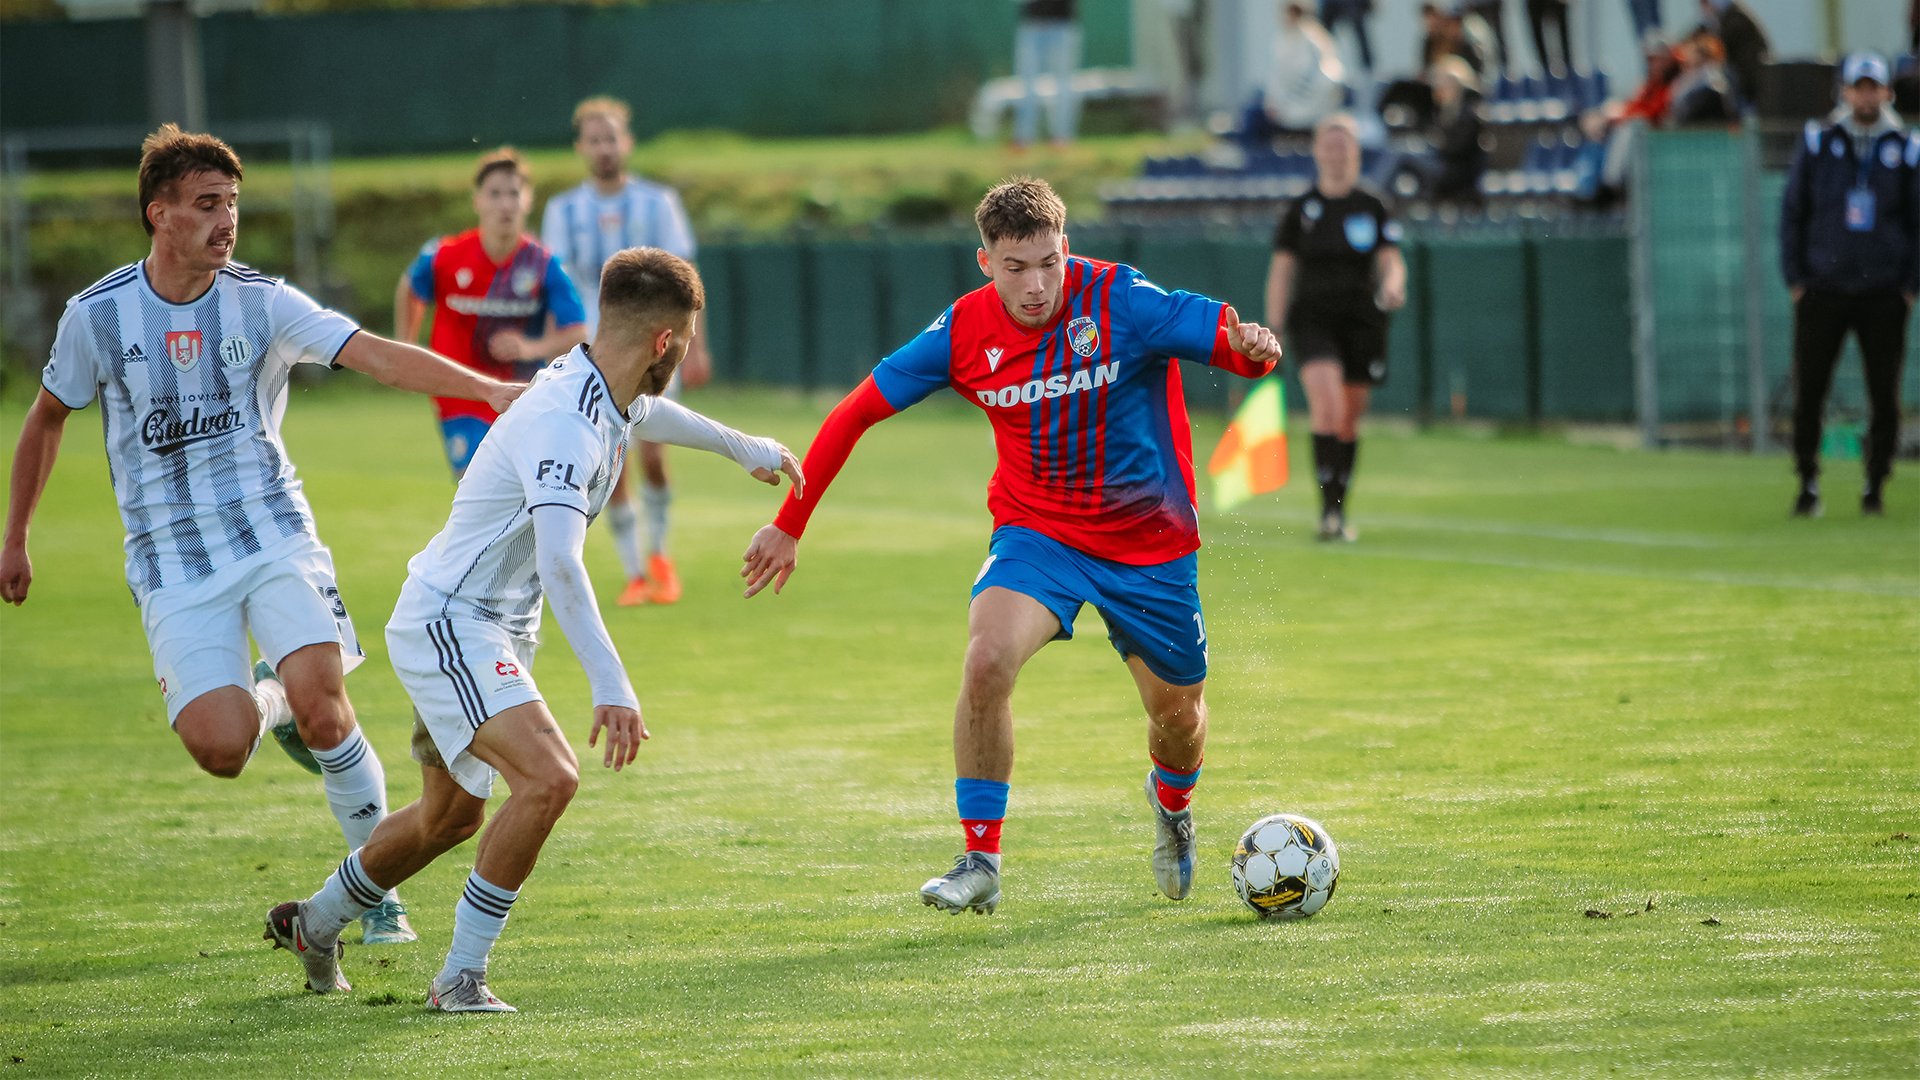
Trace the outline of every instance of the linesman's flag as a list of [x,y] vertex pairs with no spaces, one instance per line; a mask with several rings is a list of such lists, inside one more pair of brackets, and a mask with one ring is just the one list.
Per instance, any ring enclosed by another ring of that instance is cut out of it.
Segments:
[[1208,473],[1212,480],[1215,509],[1225,512],[1257,495],[1280,489],[1288,479],[1289,465],[1284,426],[1284,393],[1281,379],[1276,376],[1263,379],[1248,396],[1208,461]]

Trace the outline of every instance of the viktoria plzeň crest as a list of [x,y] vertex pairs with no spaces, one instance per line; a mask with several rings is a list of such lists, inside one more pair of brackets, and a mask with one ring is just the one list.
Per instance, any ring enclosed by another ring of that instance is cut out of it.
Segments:
[[1069,322],[1066,329],[1068,344],[1077,355],[1084,357],[1091,357],[1098,351],[1100,343],[1100,334],[1097,326],[1092,318],[1083,316]]

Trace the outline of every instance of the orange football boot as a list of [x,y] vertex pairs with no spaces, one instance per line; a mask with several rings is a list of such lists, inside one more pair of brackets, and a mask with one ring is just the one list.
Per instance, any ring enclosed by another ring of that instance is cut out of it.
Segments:
[[674,564],[669,558],[662,554],[654,554],[649,562],[647,602],[655,604],[672,604],[680,599],[682,590]]

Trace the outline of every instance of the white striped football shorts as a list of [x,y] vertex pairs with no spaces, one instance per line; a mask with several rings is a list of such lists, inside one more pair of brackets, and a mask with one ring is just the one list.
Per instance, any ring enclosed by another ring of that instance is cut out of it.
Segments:
[[489,799],[497,770],[470,752],[473,737],[483,722],[509,708],[543,698],[531,677],[536,641],[512,635],[498,625],[456,615],[425,619],[408,617],[407,593],[415,586],[410,580],[386,632],[390,664],[416,709],[412,753],[425,766],[444,768],[465,791],[480,799]]
[[311,644],[338,643],[342,653],[343,671],[351,672],[365,657],[337,585],[329,551],[314,536],[293,536],[241,561],[224,566],[200,581],[169,586],[148,593],[138,606],[171,725],[177,722],[181,710],[201,695],[230,685],[249,690],[254,686],[248,632],[258,644],[262,655],[276,671],[288,655]]

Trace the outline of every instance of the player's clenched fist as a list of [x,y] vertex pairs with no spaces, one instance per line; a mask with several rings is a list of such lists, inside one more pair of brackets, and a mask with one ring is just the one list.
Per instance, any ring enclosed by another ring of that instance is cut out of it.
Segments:
[[797,557],[797,539],[772,524],[767,524],[755,534],[743,557],[744,564],[740,575],[749,582],[744,596],[750,598],[772,583],[777,595],[795,569]]
[[602,728],[608,733],[602,764],[619,772],[627,764],[635,760],[640,743],[650,737],[639,710],[621,706],[601,705],[595,707],[593,727],[589,739],[589,747],[596,746]]
[[1228,347],[1235,352],[1257,362],[1276,362],[1280,359],[1282,350],[1278,340],[1271,330],[1258,324],[1240,322],[1236,310],[1229,304],[1224,310],[1224,319],[1227,330]]
[[6,546],[0,553],[0,600],[17,606],[23,603],[26,598],[32,578],[32,568],[30,559],[24,547]]

